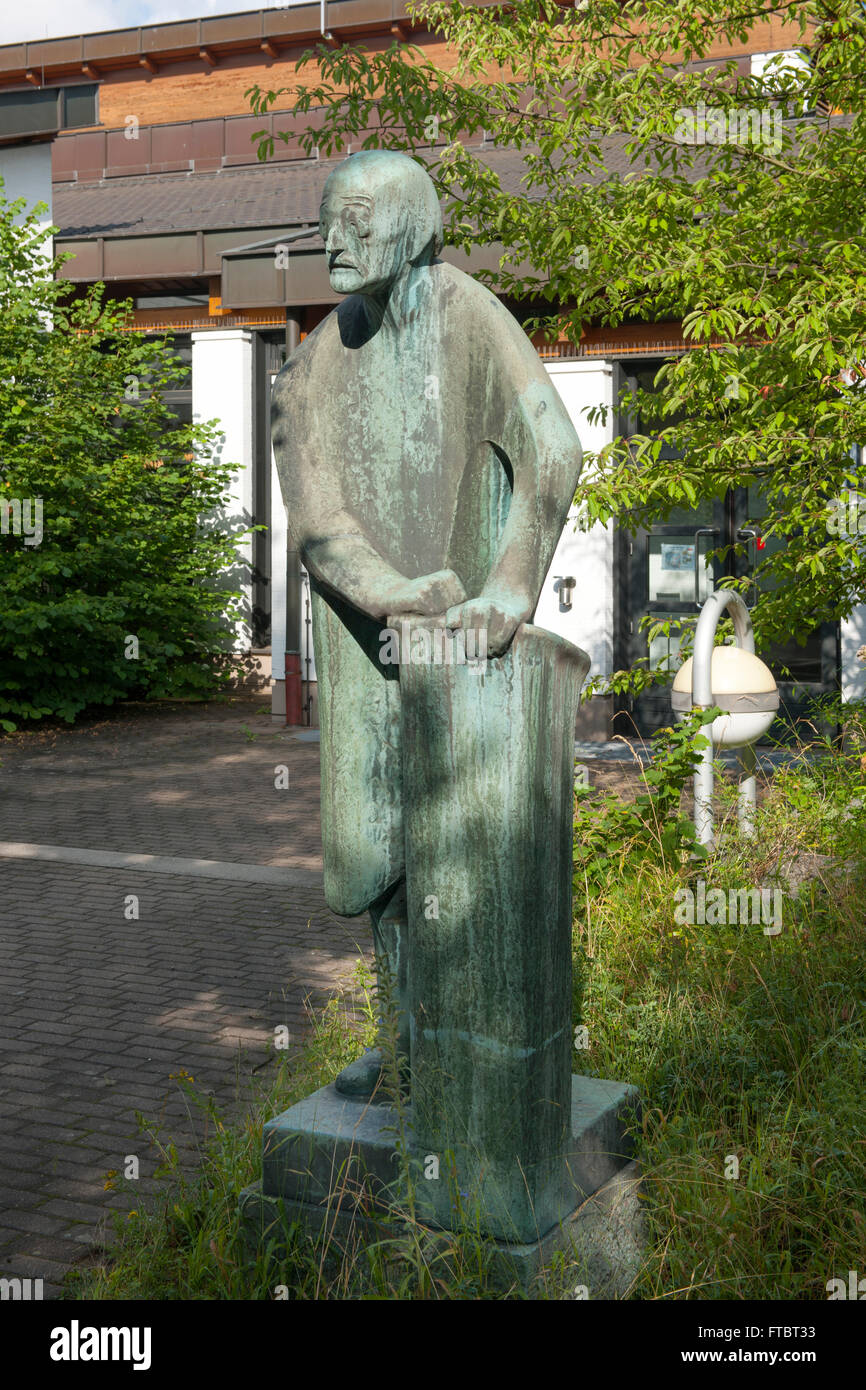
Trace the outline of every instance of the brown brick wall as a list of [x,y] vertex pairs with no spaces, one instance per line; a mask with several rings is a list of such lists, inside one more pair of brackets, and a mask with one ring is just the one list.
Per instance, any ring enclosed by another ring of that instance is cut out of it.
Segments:
[[[317,78],[313,64],[297,72],[296,63],[306,49],[300,45],[281,53],[278,59],[244,53],[222,57],[215,68],[209,68],[204,60],[189,60],[163,65],[156,74],[130,69],[106,74],[100,85],[100,120],[107,128],[123,128],[128,116],[135,115],[141,125],[241,114],[249,111],[249,103],[244,93],[256,83],[266,89],[312,84]],[[431,59],[443,66],[452,66],[445,45],[431,40],[425,47]],[[368,41],[367,46],[372,52],[386,49],[392,40],[388,37]],[[288,94],[279,104],[288,108],[293,102]]]
[[[162,64],[154,75],[140,68],[106,72],[100,84],[100,121],[107,129],[122,128],[128,116],[136,116],[141,126],[162,123],[241,114],[250,110],[245,91],[256,84],[268,89],[286,86],[293,90],[298,84],[309,85],[316,79],[313,64],[298,73],[295,65],[308,46],[300,45],[284,49],[276,60],[262,53],[243,52],[221,56],[216,67],[210,68],[203,58]],[[742,53],[773,51],[802,43],[798,27],[775,18],[768,23],[755,26],[750,40],[735,51]],[[450,69],[454,61],[445,44],[431,36],[418,34],[412,39],[432,61]],[[391,35],[366,40],[369,51],[381,51],[390,45]],[[722,58],[732,53],[721,41],[711,47],[707,57]],[[293,104],[289,93],[278,103],[283,108]]]

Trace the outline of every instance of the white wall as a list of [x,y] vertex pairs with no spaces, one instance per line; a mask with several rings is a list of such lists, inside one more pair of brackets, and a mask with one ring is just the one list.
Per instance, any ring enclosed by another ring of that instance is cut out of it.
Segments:
[[[288,546],[286,512],[282,497],[275,459],[271,450],[271,513],[270,538],[271,580],[270,584],[271,602],[271,647],[273,680],[284,682],[285,675],[286,635],[286,571]],[[283,712],[285,709],[285,692],[276,692],[281,695]]]
[[[213,457],[235,466],[230,492],[230,500],[226,515],[233,531],[245,530],[253,522],[253,360],[251,334],[243,330],[227,329],[192,333],[192,417],[196,423],[219,419],[222,438],[217,441]],[[245,619],[236,628],[234,647],[236,651],[249,651],[251,644],[252,577],[252,538],[250,534],[238,547],[242,560],[231,576],[232,587],[243,591]]]
[[[37,143],[12,146],[0,146],[0,175],[4,181],[3,195],[10,203],[21,197],[25,198],[28,212],[39,202],[47,204],[47,211],[40,216],[40,224],[45,227],[52,225],[51,143]],[[23,220],[21,215],[16,220]]]
[[[613,670],[613,627],[614,605],[613,578],[613,522],[606,527],[596,523],[589,532],[576,529],[577,512],[573,508],[542,589],[534,620],[538,625],[561,635],[587,652],[591,658],[590,677],[611,674]],[[550,361],[545,366],[569,413],[584,451],[597,450],[613,438],[613,417],[609,415],[606,422],[588,423],[585,411],[598,405],[613,406],[613,369],[608,361]],[[572,576],[577,580],[570,611],[561,611],[560,597],[554,586],[557,576]]]
[[866,700],[866,663],[857,661],[856,654],[861,647],[866,646],[866,605],[860,605],[852,611],[851,617],[841,622],[841,659],[842,699],[847,700]]
[[308,611],[308,605],[311,605],[311,591],[309,575],[305,568],[302,568],[302,579],[299,621],[299,650],[301,658],[301,673],[304,680],[317,681],[314,646],[312,636],[312,626],[307,623]]
[[776,66],[788,68],[797,67],[808,69],[808,65],[805,59],[794,49],[790,49],[761,53],[754,53],[750,55],[750,72],[753,77],[762,75],[766,69]]

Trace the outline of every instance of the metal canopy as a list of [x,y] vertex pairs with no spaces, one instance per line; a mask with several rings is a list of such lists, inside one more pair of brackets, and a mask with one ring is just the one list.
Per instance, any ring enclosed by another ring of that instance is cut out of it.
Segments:
[[[224,309],[242,309],[269,305],[302,306],[338,303],[341,297],[331,289],[322,244],[316,227],[283,232],[256,245],[233,248],[222,253],[221,302]],[[451,247],[445,247],[441,258],[470,274],[483,270],[497,271],[504,247],[499,243],[474,248],[469,256]],[[295,251],[292,242],[314,238],[319,244],[311,249],[306,244]]]

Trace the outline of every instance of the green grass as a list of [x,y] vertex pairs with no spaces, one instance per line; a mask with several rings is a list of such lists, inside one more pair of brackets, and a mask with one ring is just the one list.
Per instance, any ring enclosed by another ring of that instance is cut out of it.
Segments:
[[[592,1043],[581,1069],[637,1083],[647,1104],[639,1143],[652,1241],[635,1294],[643,1298],[760,1299],[826,1298],[827,1280],[866,1266],[866,1113],[864,1106],[864,990],[866,983],[866,810],[860,754],[822,745],[775,777],[763,805],[754,841],[737,837],[732,788],[719,787],[727,807],[720,850],[707,863],[683,864],[677,873],[645,858],[632,873],[623,854],[621,874],[612,864],[606,891],[578,902],[583,1020]],[[819,862],[820,876],[793,898],[785,891],[781,934],[765,936],[762,925],[679,925],[674,918],[676,888],[699,877],[724,890],[766,884],[800,852],[828,855],[849,865],[847,875]]]
[[[721,848],[709,860],[697,860],[671,790],[687,776],[687,759],[660,758],[638,810],[582,794],[576,822],[576,860],[584,888],[575,892],[576,1021],[585,1024],[590,1047],[575,1054],[575,1070],[637,1084],[646,1104],[636,1141],[643,1173],[649,1238],[644,1262],[630,1295],[646,1299],[825,1299],[827,1280],[853,1269],[866,1274],[866,1124],[864,1120],[864,903],[866,899],[866,776],[861,762],[862,724],[857,722],[845,753],[826,743],[776,776],[763,801],[754,841],[738,838],[731,789],[720,780]],[[435,1243],[403,1206],[393,1213],[386,1239],[331,1268],[316,1247],[298,1233],[282,1262],[246,1258],[238,1229],[237,1195],[260,1171],[261,1121],[325,1082],[372,1037],[373,1008],[369,976],[362,975],[352,998],[333,1001],[318,1020],[301,1061],[282,1068],[252,1121],[234,1125],[208,1115],[213,1137],[198,1177],[183,1179],[170,1160],[165,1200],[119,1223],[118,1244],[104,1264],[77,1275],[70,1292],[88,1298],[272,1299],[279,1285],[293,1298],[498,1298],[509,1295],[490,1283],[487,1248],[471,1218],[455,1236]],[[782,933],[766,936],[761,925],[688,925],[675,921],[676,890],[700,878],[720,889],[769,886],[800,851],[821,855],[819,878],[784,896]],[[557,1298],[574,1282],[574,1271],[561,1261],[540,1296]]]
[[[244,1299],[273,1296],[273,1286],[284,1281],[269,1260],[249,1261],[241,1241],[237,1212],[239,1191],[261,1176],[262,1125],[269,1118],[328,1081],[372,1039],[371,976],[366,964],[359,963],[354,985],[343,997],[334,997],[312,1023],[312,1034],[298,1059],[277,1062],[276,1071],[245,1121],[227,1121],[210,1101],[202,1101],[191,1082],[179,1078],[191,1112],[198,1111],[203,1155],[199,1171],[191,1177],[180,1169],[172,1140],[162,1137],[159,1126],[149,1127],[147,1133],[162,1155],[161,1173],[166,1189],[158,1201],[138,1203],[134,1184],[115,1177],[113,1186],[129,1195],[129,1210],[115,1218],[115,1245],[110,1259],[72,1274],[67,1281],[68,1297],[96,1299]],[[298,1275],[308,1276],[305,1261],[299,1261]]]

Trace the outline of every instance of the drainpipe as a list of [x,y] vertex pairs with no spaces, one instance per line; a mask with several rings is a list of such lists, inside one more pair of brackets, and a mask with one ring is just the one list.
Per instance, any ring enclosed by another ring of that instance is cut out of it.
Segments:
[[[300,638],[302,609],[301,557],[298,551],[289,549],[286,556],[286,641],[285,674],[286,724],[290,726],[300,726],[303,722],[303,699]],[[301,311],[287,307],[285,335],[286,358],[290,357],[300,343],[301,321]]]

